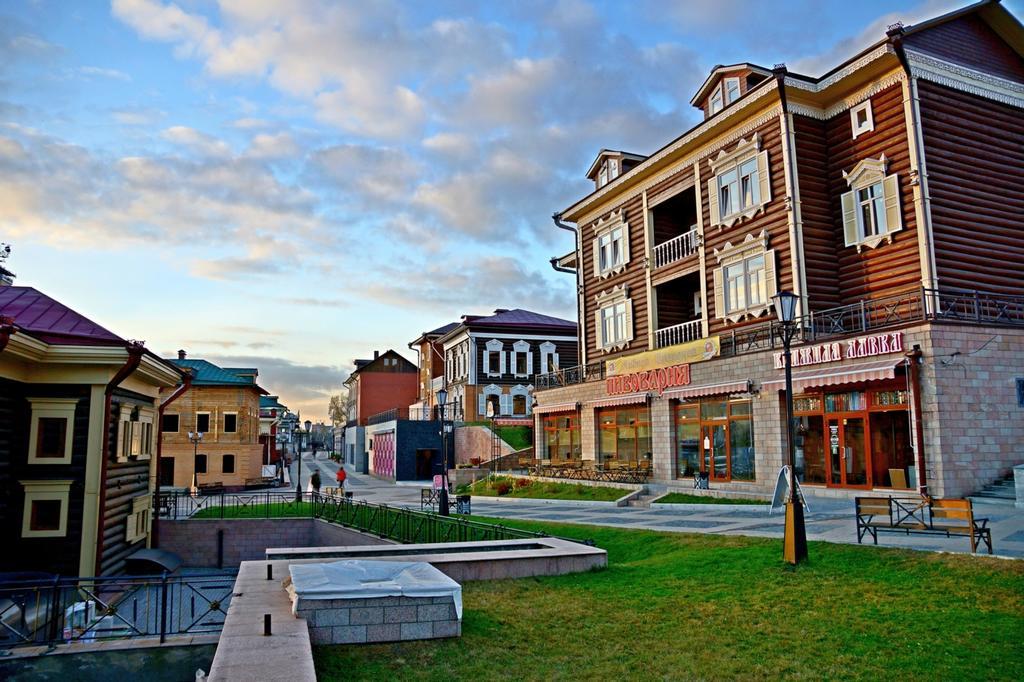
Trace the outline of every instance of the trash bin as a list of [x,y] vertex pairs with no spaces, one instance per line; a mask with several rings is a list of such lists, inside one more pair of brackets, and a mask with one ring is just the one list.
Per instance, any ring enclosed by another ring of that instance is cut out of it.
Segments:
[[347,501],[351,501],[353,496],[353,492],[351,491],[345,491],[344,495]]
[[456,496],[456,514],[464,514],[468,515],[471,514],[471,495],[465,494]]

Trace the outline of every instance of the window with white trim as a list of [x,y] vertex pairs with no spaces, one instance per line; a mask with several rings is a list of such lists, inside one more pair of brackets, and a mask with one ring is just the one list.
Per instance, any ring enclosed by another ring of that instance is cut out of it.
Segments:
[[223,433],[233,433],[237,432],[237,413],[223,413]]
[[735,322],[747,316],[760,316],[771,310],[771,298],[776,292],[775,251],[767,249],[767,233],[763,231],[758,237],[750,234],[739,244],[735,246],[728,242],[722,248],[713,250],[721,266],[713,271],[714,285],[714,305],[716,318]]
[[633,312],[632,303],[624,286],[615,288],[608,292],[604,292],[597,297],[598,309],[595,313],[596,340],[599,348],[605,350],[613,350],[625,347],[633,338],[633,325],[632,320]]
[[150,498],[148,495],[141,495],[132,499],[132,511],[127,518],[126,523],[126,542],[131,543],[137,542],[145,539],[149,532]]
[[18,482],[24,487],[23,519],[21,537],[28,538],[66,537],[67,530],[71,480],[23,480]]
[[864,248],[874,248],[884,240],[891,244],[894,233],[902,229],[898,178],[896,174],[885,175],[885,170],[888,162],[883,154],[879,159],[865,159],[859,162],[850,173],[844,175],[851,190],[841,195],[845,245],[856,247],[858,251]]
[[524,340],[520,340],[513,344],[513,368],[514,372],[517,377],[528,377],[532,372],[532,360],[530,344]]
[[724,101],[722,91],[720,86],[717,86],[711,96],[709,103],[709,114],[712,115],[716,114],[724,108]]
[[503,350],[503,343],[499,340],[493,339],[486,342],[483,358],[483,362],[485,370],[487,376],[499,376],[505,373],[505,353]]
[[600,188],[615,179],[620,173],[621,167],[618,159],[612,158],[606,158],[600,163],[597,182],[597,187]]
[[731,77],[723,79],[725,94],[725,104],[728,105],[739,99],[740,95],[740,79],[737,77]]
[[730,226],[739,219],[751,217],[764,208],[771,198],[768,151],[760,151],[760,136],[755,134],[749,141],[741,139],[734,150],[730,152],[723,150],[710,163],[714,177],[708,180],[707,186],[711,224],[715,225]]
[[210,413],[206,412],[200,412],[196,414],[196,432],[201,433],[207,433],[210,429]]
[[594,277],[605,277],[622,272],[629,260],[629,224],[623,219],[623,215],[620,210],[595,226],[595,238],[593,242]]
[[79,400],[73,399],[28,398],[31,408],[28,459],[28,464],[71,464],[75,410]]
[[541,361],[541,373],[544,374],[555,371],[559,368],[559,363],[557,350],[557,346],[550,341],[546,341],[540,345]]
[[868,100],[850,109],[852,136],[854,140],[860,135],[874,130],[871,101]]

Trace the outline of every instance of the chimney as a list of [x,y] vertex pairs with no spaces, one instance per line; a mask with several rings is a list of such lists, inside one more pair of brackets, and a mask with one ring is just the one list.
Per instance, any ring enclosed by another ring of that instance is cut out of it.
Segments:
[[186,351],[182,349],[178,349],[178,360],[182,360],[186,359]]
[[374,352],[374,360],[377,360],[379,357],[379,352],[380,351],[376,350]]

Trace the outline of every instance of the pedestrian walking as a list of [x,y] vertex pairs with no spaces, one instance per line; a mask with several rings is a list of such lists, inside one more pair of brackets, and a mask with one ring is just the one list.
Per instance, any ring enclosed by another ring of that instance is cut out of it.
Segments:
[[319,470],[315,470],[312,475],[310,480],[314,493],[319,494],[321,486],[321,479],[320,475]]
[[347,473],[342,465],[338,470],[336,474],[336,479],[339,489],[343,494],[345,481],[347,477]]

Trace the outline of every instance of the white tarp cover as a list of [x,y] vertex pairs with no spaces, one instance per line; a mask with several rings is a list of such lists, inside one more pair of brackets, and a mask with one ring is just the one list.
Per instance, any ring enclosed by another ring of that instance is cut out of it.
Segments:
[[297,598],[314,600],[347,599],[359,599],[396,596],[417,597],[436,597],[451,596],[454,602],[458,620],[462,618],[461,585],[428,563],[354,560],[343,560],[338,562],[310,564],[290,564],[291,590]]

